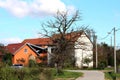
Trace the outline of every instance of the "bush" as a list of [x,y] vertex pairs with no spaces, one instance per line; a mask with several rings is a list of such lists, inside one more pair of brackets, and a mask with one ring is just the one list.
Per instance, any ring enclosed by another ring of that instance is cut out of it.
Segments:
[[18,80],[16,75],[13,74],[15,73],[16,74],[14,69],[8,68],[1,68],[0,71],[0,80]]
[[44,69],[40,75],[40,80],[53,80],[53,76],[52,71],[48,69]]
[[35,61],[33,60],[29,60],[29,67],[36,67],[37,65]]
[[117,74],[116,74],[113,72],[106,72],[105,75],[106,79],[111,80],[120,80],[118,79],[117,78]]
[[38,63],[36,64],[40,67],[47,67],[47,64],[45,63]]
[[98,63],[98,68],[100,69],[104,69],[107,65],[105,61],[102,61]]

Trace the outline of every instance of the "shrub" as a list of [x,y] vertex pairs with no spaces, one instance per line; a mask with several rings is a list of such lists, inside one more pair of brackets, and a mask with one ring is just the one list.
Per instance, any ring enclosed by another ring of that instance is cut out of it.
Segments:
[[98,68],[100,69],[104,69],[106,66],[107,65],[105,61],[101,61],[100,63],[99,61]]
[[35,61],[30,59],[29,62],[29,67],[36,67],[37,65]]
[[52,71],[48,69],[44,69],[40,75],[40,80],[53,80],[53,76]]
[[36,64],[40,67],[47,67],[47,64],[43,62],[44,63],[38,63]]

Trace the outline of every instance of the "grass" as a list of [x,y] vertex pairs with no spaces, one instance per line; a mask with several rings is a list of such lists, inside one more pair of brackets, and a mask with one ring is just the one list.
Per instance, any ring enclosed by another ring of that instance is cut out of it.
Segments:
[[105,80],[115,80],[115,79],[112,78],[116,77],[116,80],[118,80],[120,80],[120,73],[116,73],[116,74],[113,72],[111,72],[111,74],[107,72],[105,72]]
[[55,76],[54,75],[55,79],[60,78],[74,78],[75,79],[83,75],[83,73],[77,72],[75,72],[63,71],[63,73],[59,75]]
[[[78,72],[73,72],[62,70],[60,74],[58,75],[56,75],[56,71],[53,67],[51,70],[52,70],[52,73],[55,80],[60,80],[58,79],[62,80],[66,80],[70,78],[71,78],[73,79],[72,80],[77,78],[84,75],[82,74],[84,73]],[[71,79],[70,79],[70,80],[71,80]]]
[[112,78],[107,71],[106,73],[105,71],[105,80],[112,80]]
[[74,79],[83,75],[83,73],[78,72],[74,72],[62,71],[62,73],[58,75],[55,75],[56,71],[53,67],[52,69],[50,68],[40,68],[36,67],[34,68],[30,68],[26,67],[21,69],[15,69],[7,67],[5,68],[0,68],[0,77],[4,78],[2,79],[5,80],[9,80],[7,79],[12,80],[18,80],[18,76],[23,77],[25,78],[20,80],[40,80],[38,79],[45,80],[55,80],[53,79],[58,80],[72,80],[69,78],[73,78],[71,79],[74,80]]

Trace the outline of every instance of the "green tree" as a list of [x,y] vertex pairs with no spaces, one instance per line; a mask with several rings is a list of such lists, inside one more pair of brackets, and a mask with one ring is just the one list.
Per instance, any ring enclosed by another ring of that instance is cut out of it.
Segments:
[[100,43],[102,44],[98,44],[98,61],[101,66],[101,62],[103,66],[104,63],[104,67],[109,66],[107,65],[112,66],[113,66],[113,57],[114,59],[113,54],[113,47],[112,47],[105,43]]
[[118,72],[120,72],[119,67],[120,69],[120,49],[118,49],[116,53],[116,57],[117,67]]
[[4,53],[3,59],[2,59],[4,63],[9,64],[7,65],[12,65],[12,54],[10,53]]
[[11,65],[12,63],[12,54],[7,52],[5,49],[5,48],[4,44],[0,43],[0,53],[2,54],[2,58],[1,56],[3,62],[8,65]]
[[4,53],[4,44],[0,43],[0,52],[3,53]]

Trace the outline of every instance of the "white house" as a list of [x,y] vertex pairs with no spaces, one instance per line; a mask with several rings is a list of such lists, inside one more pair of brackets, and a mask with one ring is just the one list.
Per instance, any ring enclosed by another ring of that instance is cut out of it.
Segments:
[[[93,45],[91,41],[85,33],[83,32],[80,36],[80,38],[79,36],[75,43],[75,56],[76,62],[75,63],[77,67],[81,68],[85,66],[85,67],[93,67]],[[88,65],[84,63],[84,59],[86,58],[88,58],[92,61],[89,63],[89,66]]]
[[[87,33],[82,32],[81,31],[79,36],[76,37],[78,38],[74,37],[76,38],[72,40],[76,40],[74,42],[74,52],[75,62],[75,66],[79,67],[80,68],[85,67],[83,66],[88,67],[93,67],[93,45],[91,41],[86,34]],[[52,53],[51,50],[53,47],[54,46],[48,46],[48,64],[52,61],[50,61]],[[84,59],[86,58],[88,58],[92,61],[88,64],[84,63]]]

